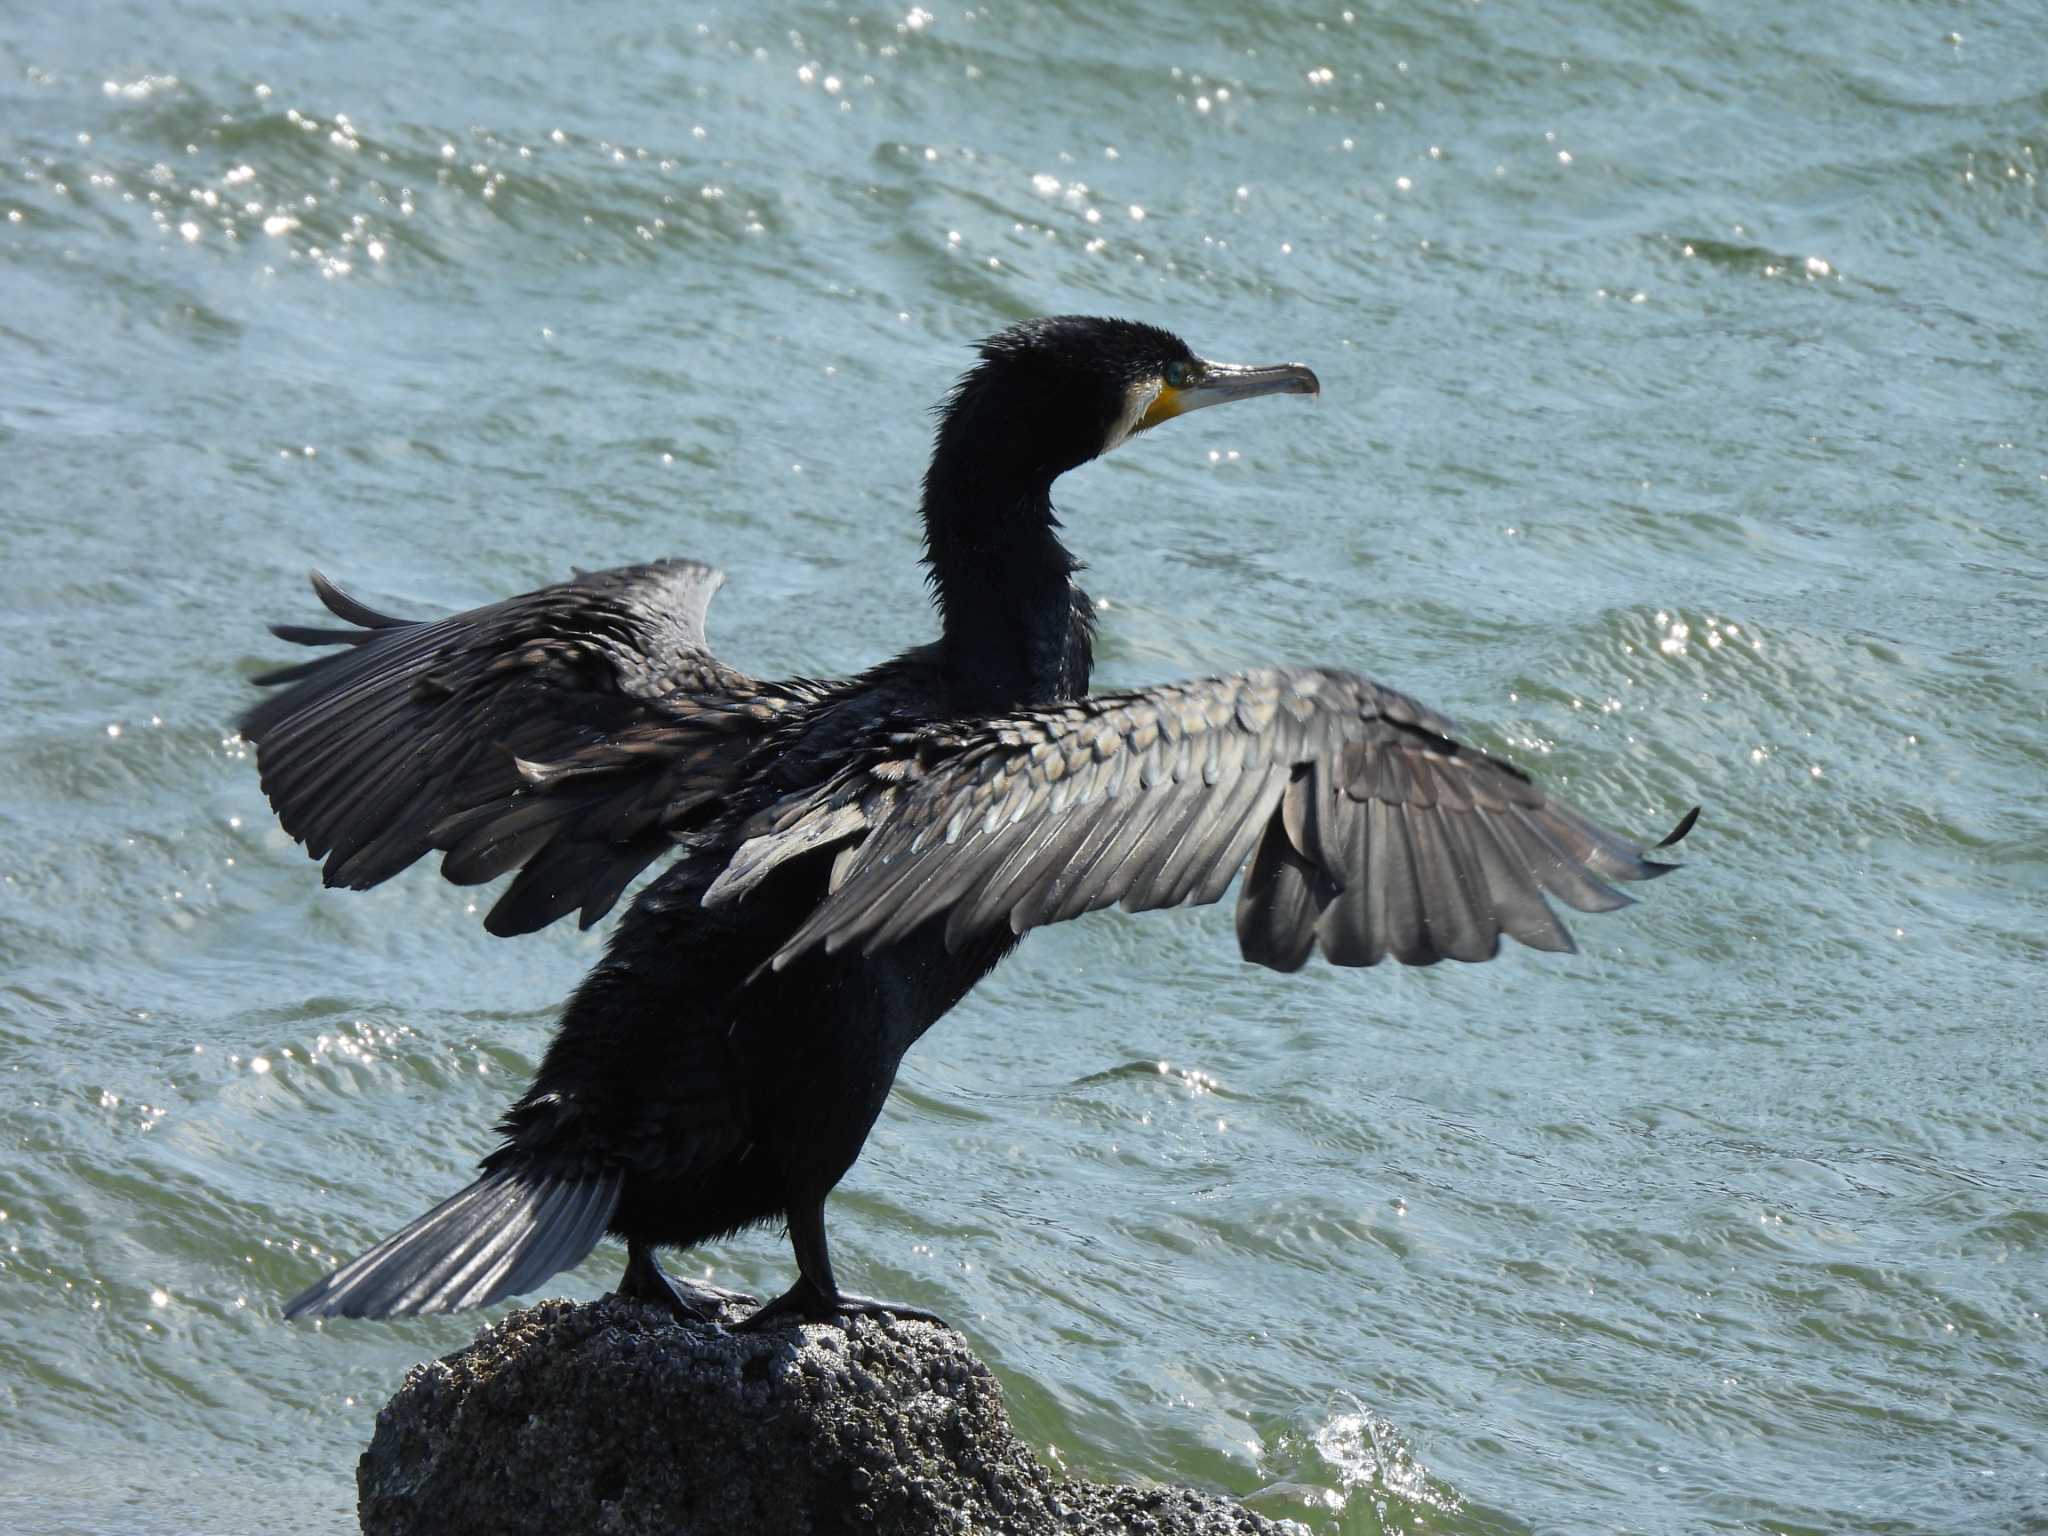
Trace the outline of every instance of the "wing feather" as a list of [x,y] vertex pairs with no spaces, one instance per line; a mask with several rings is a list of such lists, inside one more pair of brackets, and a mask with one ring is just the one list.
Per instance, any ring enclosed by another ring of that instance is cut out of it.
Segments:
[[[1210,794],[1202,798],[1196,822],[1185,833],[1177,850],[1124,899],[1127,911],[1151,910],[1187,902],[1197,904],[1211,872],[1232,846],[1240,842],[1246,826],[1264,818],[1255,815],[1273,788],[1270,772],[1245,766],[1242,742],[1217,754],[1221,771]],[[1237,854],[1224,878],[1225,885],[1249,853],[1248,843]]]
[[1221,841],[1206,867],[1199,866],[1189,871],[1193,887],[1186,899],[1188,905],[1207,905],[1219,900],[1250,857],[1273,813],[1267,807],[1287,775],[1284,766],[1267,766],[1256,774],[1246,773],[1242,797],[1243,804],[1234,831]]
[[747,822],[740,847],[704,899],[713,906],[743,899],[764,873],[794,858],[831,857],[829,889],[770,962],[778,967],[817,947],[878,949],[937,921],[953,949],[1006,924],[1015,933],[1121,902],[1129,911],[1218,900],[1249,859],[1238,910],[1239,943],[1246,958],[1285,971],[1301,966],[1319,943],[1334,964],[1477,962],[1497,954],[1503,933],[1539,950],[1573,947],[1545,896],[1590,913],[1627,902],[1608,882],[1649,880],[1673,868],[1546,793],[1516,767],[1456,741],[1449,720],[1358,675],[1317,668],[1272,668],[1090,699],[1017,715],[887,731],[824,784],[790,794]]
[[486,919],[493,933],[525,932],[580,908],[586,927],[607,912],[624,888],[707,805],[732,788],[769,721],[808,685],[768,688],[718,663],[708,650],[703,621],[722,574],[694,561],[668,561],[598,572],[444,619],[412,621],[377,612],[316,573],[312,585],[327,610],[354,628],[276,625],[280,639],[339,650],[255,680],[278,690],[246,712],[239,729],[255,745],[263,786],[286,829],[324,864],[327,884],[363,888],[378,884],[432,851],[444,853],[443,874],[462,884],[522,871]]
[[1268,822],[1245,879],[1235,919],[1241,950],[1247,960],[1289,973],[1303,966],[1316,947],[1318,910],[1332,894],[1319,868],[1306,859],[1278,815]]
[[1517,840],[1526,866],[1545,892],[1579,911],[1594,912],[1613,910],[1632,903],[1630,899],[1590,874],[1550,836],[1548,830],[1518,806],[1503,814],[1500,824]]

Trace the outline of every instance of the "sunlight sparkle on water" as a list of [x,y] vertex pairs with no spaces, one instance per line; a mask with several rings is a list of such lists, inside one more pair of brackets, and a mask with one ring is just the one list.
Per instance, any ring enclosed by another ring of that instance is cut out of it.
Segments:
[[105,95],[132,101],[144,100],[161,91],[169,91],[179,84],[177,77],[170,75],[145,75],[128,82],[102,81],[102,90]]

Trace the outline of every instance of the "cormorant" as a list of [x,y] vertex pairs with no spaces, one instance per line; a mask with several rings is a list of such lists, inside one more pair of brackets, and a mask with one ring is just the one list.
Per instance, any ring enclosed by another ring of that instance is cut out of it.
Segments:
[[279,688],[240,722],[278,816],[339,887],[370,888],[435,850],[450,881],[469,885],[518,871],[485,920],[493,934],[523,934],[577,910],[588,927],[655,858],[676,858],[632,903],[600,962],[571,996],[532,1085],[505,1115],[479,1180],[289,1302],[285,1315],[396,1316],[486,1305],[537,1286],[613,1233],[629,1248],[620,1291],[701,1319],[708,1299],[669,1280],[653,1253],[786,1221],[799,1278],[741,1326],[881,1309],[838,1288],[827,1250],[823,1203],[861,1151],[906,1051],[1034,927],[1118,904],[1131,911],[1217,901],[1248,860],[1235,922],[1244,958],[1291,972],[1319,945],[1338,966],[1490,959],[1504,934],[1539,950],[1573,947],[1545,896],[1587,913],[1628,903],[1606,882],[1648,879],[1670,869],[1539,788],[1519,769],[1457,741],[1450,720],[1348,670],[1285,665],[1119,693],[1089,694],[1094,612],[1059,534],[1049,491],[1059,475],[1180,414],[1230,400],[1320,391],[1308,367],[1214,364],[1161,328],[1116,319],[1031,319],[991,336],[942,408],[921,505],[940,637],[849,680],[757,681],[712,656],[703,621],[722,574],[688,559],[601,571],[451,617],[410,622],[372,610],[315,574],[315,592],[346,628],[274,627],[284,641],[343,649],[257,679]]

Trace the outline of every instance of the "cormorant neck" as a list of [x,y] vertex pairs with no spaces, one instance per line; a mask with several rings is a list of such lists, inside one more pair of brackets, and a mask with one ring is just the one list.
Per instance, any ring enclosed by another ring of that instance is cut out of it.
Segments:
[[941,657],[953,685],[978,708],[1053,702],[1085,694],[1092,661],[1092,608],[1071,579],[1079,564],[1059,539],[1050,497],[1051,475],[1027,470],[1006,472],[985,453],[952,452],[944,431],[926,479],[923,509],[928,576],[942,620]]

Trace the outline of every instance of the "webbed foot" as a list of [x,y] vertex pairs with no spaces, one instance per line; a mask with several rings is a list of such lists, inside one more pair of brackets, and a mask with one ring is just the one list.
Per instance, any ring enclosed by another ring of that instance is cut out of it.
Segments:
[[789,1290],[734,1326],[734,1332],[757,1332],[787,1320],[820,1322],[843,1318],[888,1315],[950,1328],[946,1321],[930,1311],[913,1306],[846,1294],[837,1288],[829,1258],[823,1222],[823,1196],[791,1204],[788,1211],[789,1232],[800,1276]]
[[715,1286],[676,1281],[662,1270],[651,1246],[629,1242],[628,1264],[614,1293],[622,1297],[659,1306],[681,1321],[712,1327],[722,1327],[719,1316],[721,1304],[756,1305],[759,1299],[750,1294]]
[[885,1314],[895,1318],[919,1321],[950,1328],[945,1320],[929,1310],[901,1303],[840,1293],[828,1297],[806,1278],[800,1278],[791,1289],[733,1326],[733,1332],[755,1332],[786,1323],[819,1322],[863,1316],[878,1317]]

